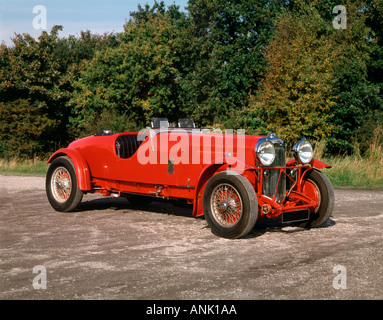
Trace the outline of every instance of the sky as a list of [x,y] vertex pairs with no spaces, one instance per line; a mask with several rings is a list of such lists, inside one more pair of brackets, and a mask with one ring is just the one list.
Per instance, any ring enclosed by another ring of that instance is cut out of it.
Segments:
[[[7,46],[12,44],[11,38],[14,37],[14,33],[28,33],[36,38],[44,31],[50,32],[51,28],[55,25],[62,25],[64,30],[59,33],[60,36],[79,35],[81,31],[89,30],[93,33],[116,32],[122,31],[125,21],[129,19],[129,12],[136,11],[139,3],[143,7],[148,3],[151,7],[155,0],[48,0],[0,0],[0,43],[4,42]],[[187,0],[163,0],[166,5],[177,4],[183,12],[187,4]]]

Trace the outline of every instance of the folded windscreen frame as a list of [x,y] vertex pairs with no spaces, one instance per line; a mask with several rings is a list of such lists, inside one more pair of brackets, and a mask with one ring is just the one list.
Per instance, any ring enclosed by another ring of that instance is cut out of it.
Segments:
[[152,118],[151,123],[151,127],[152,129],[161,128],[167,128],[169,127],[169,123],[167,118]]
[[182,119],[178,119],[178,127],[181,128],[195,128],[195,124],[193,120],[194,119],[190,119],[180,118]]

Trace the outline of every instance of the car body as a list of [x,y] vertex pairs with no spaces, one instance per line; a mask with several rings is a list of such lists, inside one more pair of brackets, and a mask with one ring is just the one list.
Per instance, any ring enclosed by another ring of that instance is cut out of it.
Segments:
[[193,121],[179,120],[179,128],[170,128],[166,119],[153,119],[152,126],[138,132],[111,133],[110,131],[76,140],[64,148],[56,151],[49,159],[50,166],[47,173],[46,188],[48,199],[54,209],[58,211],[71,211],[76,209],[85,193],[100,193],[105,196],[126,197],[133,203],[145,203],[155,198],[185,201],[193,205],[193,217],[204,216],[213,233],[224,238],[236,238],[243,237],[251,231],[259,217],[273,218],[281,216],[283,222],[296,223],[304,227],[316,227],[325,223],[332,213],[334,202],[333,188],[328,178],[319,169],[330,167],[314,158],[311,144],[304,138],[293,147],[294,159],[286,163],[286,153],[284,141],[272,133],[267,136],[260,136],[240,134],[231,131],[219,132],[213,130],[195,129]]

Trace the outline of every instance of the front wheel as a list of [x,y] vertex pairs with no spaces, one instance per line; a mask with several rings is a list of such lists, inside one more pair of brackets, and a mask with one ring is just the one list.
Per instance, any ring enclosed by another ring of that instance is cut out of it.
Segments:
[[299,226],[305,228],[318,227],[324,224],[330,217],[332,213],[334,206],[334,199],[335,199],[333,187],[330,181],[325,174],[320,171],[312,170],[305,175],[303,183],[303,193],[314,199],[318,200],[318,207],[314,211],[310,213],[310,217],[309,221],[299,224]]
[[63,156],[55,159],[49,167],[46,178],[46,191],[48,199],[52,207],[57,211],[66,212],[74,210],[80,203],[84,193],[78,188],[76,174],[74,166],[70,158],[65,156]]
[[203,195],[203,207],[205,218],[213,233],[221,237],[233,239],[242,237],[249,233],[253,228],[257,220],[258,214],[258,207],[257,198],[253,187],[249,180],[239,174],[229,172],[220,172],[212,177],[206,184]]

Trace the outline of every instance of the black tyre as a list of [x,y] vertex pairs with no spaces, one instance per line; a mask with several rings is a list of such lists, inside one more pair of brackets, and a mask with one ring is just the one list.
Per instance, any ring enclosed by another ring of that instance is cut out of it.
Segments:
[[258,214],[258,205],[255,191],[251,183],[246,178],[239,174],[234,173],[220,172],[212,177],[206,184],[203,195],[203,205],[204,215],[207,222],[213,233],[218,236],[231,239],[239,238],[248,234],[253,228],[257,220]]
[[63,156],[55,159],[51,164],[48,170],[46,178],[46,191],[49,202],[54,209],[61,212],[73,211],[80,203],[84,193],[78,188],[75,168],[70,157]]
[[318,208],[314,212],[310,214],[310,218],[308,222],[306,222],[299,224],[300,227],[307,228],[318,227],[324,224],[330,217],[333,211],[335,198],[334,193],[333,187],[330,181],[325,174],[320,171],[312,170],[305,175],[303,185],[303,192],[308,195],[317,199],[319,203]]

